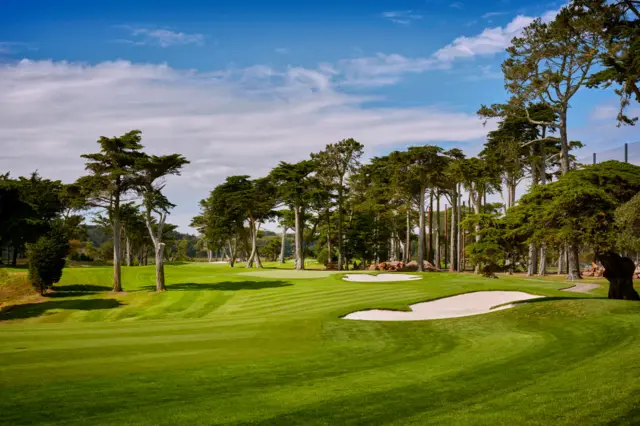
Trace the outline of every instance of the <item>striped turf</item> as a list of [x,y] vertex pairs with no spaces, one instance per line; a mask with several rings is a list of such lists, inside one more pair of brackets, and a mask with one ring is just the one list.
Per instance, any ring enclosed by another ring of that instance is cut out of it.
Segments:
[[[599,298],[607,288],[599,289],[591,296],[556,291],[568,284],[553,280],[527,280],[520,278],[484,279],[470,275],[424,274],[422,280],[387,283],[357,283],[342,281],[339,273],[320,278],[289,278],[278,270],[254,276],[242,275],[244,268],[229,269],[226,265],[187,264],[167,266],[168,293],[153,294],[153,267],[123,268],[124,295],[109,293],[110,268],[67,268],[55,295],[44,302],[3,309],[0,318],[0,417],[5,424],[329,424],[638,424],[640,420],[640,304]],[[477,290],[516,290],[556,297],[489,314],[448,320],[393,323],[343,321],[340,316],[353,311],[371,308],[405,309],[410,303]]]

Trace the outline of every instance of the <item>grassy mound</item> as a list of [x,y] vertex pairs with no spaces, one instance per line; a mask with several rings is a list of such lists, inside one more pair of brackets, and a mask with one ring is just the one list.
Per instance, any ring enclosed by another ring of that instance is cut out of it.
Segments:
[[[123,268],[124,295],[110,293],[110,268],[68,268],[55,292],[44,301],[4,307],[0,314],[0,407],[3,423],[94,424],[428,424],[637,424],[640,420],[640,303],[606,300],[590,294],[559,292],[567,284],[558,281],[528,280],[516,277],[487,280],[470,275],[424,274],[423,280],[387,283],[351,283],[340,280],[340,274],[311,280],[292,278],[267,279],[240,275],[248,270],[204,263],[167,266],[168,293],[153,294],[154,267]],[[527,303],[515,308],[480,316],[425,322],[365,322],[340,320],[341,314],[369,308],[398,309],[424,300],[477,290],[513,290],[542,294],[555,298]]]

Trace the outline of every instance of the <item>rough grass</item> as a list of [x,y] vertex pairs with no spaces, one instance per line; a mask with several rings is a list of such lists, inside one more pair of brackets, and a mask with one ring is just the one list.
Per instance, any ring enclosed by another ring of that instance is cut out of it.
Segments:
[[[369,424],[638,424],[640,417],[640,303],[608,300],[596,296],[556,291],[568,284],[553,280],[527,280],[517,276],[490,280],[469,275],[425,274],[423,280],[386,283],[355,283],[342,281],[339,274],[317,279],[246,277],[225,265],[185,264],[167,266],[168,293],[153,294],[153,267],[123,268],[124,295],[110,293],[111,268],[76,268],[66,270],[60,285],[46,301],[1,308],[0,322],[0,412],[4,424],[259,424],[309,424],[316,425]],[[396,323],[340,320],[339,315],[372,307],[402,309],[419,301],[477,290],[518,290],[552,297],[548,300],[532,301],[509,310],[456,319]]]

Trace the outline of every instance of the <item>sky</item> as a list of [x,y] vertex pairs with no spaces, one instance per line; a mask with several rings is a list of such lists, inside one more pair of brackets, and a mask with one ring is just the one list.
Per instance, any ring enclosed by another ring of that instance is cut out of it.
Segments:
[[[117,136],[133,129],[141,129],[145,151],[155,154],[181,153],[191,161],[180,176],[168,178],[166,192],[176,206],[169,220],[190,233],[189,223],[199,210],[198,202],[229,175],[263,176],[280,161],[299,161],[341,139],[354,138],[365,145],[365,158],[420,144],[462,148],[469,156],[478,153],[493,122],[485,126],[475,113],[480,105],[506,101],[500,66],[511,39],[535,18],[552,19],[562,2],[499,0],[484,1],[326,0],[319,2],[269,1],[120,1],[96,2],[69,0],[56,1],[2,0],[0,7],[0,172],[9,172],[15,177],[37,171],[45,177],[71,182],[86,172],[80,155],[97,151],[99,136]],[[638,128],[616,127],[617,100],[611,89],[579,91],[571,105],[569,137],[587,145],[577,156],[590,158],[592,152],[621,153],[623,143],[640,141]],[[640,150],[634,150],[632,160],[640,162]]]

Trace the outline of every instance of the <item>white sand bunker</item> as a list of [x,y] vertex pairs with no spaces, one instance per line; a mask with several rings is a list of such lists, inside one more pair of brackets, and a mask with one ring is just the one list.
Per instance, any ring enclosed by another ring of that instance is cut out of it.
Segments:
[[423,277],[420,276],[404,274],[381,274],[377,275],[359,274],[347,274],[342,278],[347,281],[358,282],[383,282],[402,281],[419,280]]
[[[439,319],[459,317],[488,313],[493,311],[511,308],[514,304],[504,305],[508,303],[512,302],[545,297],[516,291],[483,291],[479,292],[468,293],[410,305],[411,312],[383,310],[370,310],[354,312],[347,315],[343,319],[382,321],[406,321]],[[491,308],[498,305],[503,305],[496,308]]]

